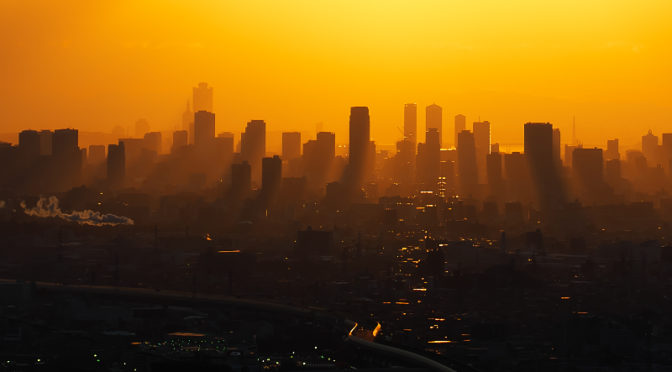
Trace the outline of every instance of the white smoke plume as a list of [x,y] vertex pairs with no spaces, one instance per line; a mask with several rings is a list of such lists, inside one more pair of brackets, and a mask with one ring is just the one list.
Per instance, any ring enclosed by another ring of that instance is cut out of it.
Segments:
[[59,202],[58,198],[54,196],[47,197],[41,197],[37,202],[35,207],[31,208],[27,208],[26,203],[22,201],[20,205],[24,209],[24,213],[30,216],[48,218],[59,218],[67,221],[74,222],[84,225],[101,226],[134,225],[134,221],[128,217],[111,214],[104,214],[94,210],[73,211],[69,213],[63,212],[59,207]]

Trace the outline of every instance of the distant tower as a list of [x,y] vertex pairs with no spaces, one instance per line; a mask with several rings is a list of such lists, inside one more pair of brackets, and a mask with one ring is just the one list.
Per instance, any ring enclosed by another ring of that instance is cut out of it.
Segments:
[[653,135],[651,130],[644,136],[642,136],[642,151],[647,161],[647,163],[655,165],[658,164],[658,159],[657,155],[658,149],[658,136]]
[[211,112],[203,111],[197,111],[194,116],[194,144],[197,148],[200,147],[204,147],[210,145],[215,137],[215,114]]
[[466,130],[466,118],[463,114],[459,114],[455,116],[454,121],[454,145],[456,149],[458,146],[458,137],[459,133],[465,130]]
[[442,107],[435,104],[433,104],[426,107],[426,131],[429,131],[431,129],[436,129],[438,133],[439,137],[439,144],[442,145],[443,143],[442,115]]
[[607,147],[606,151],[604,155],[606,161],[612,160],[616,159],[616,160],[620,158],[619,149],[619,141],[616,137],[616,139],[607,140]]
[[122,142],[117,145],[113,144],[108,145],[107,168],[107,174],[108,182],[113,185],[118,186],[122,186],[125,173],[125,152],[124,143]]
[[19,146],[18,146],[21,156],[28,158],[35,158],[39,156],[41,151],[40,136],[37,131],[33,130],[24,130],[19,133]]
[[278,195],[282,179],[282,159],[276,155],[272,157],[266,157],[262,159],[262,193],[264,196],[267,203],[272,203]]
[[367,172],[370,171],[367,167],[370,144],[370,120],[368,107],[351,107],[349,122],[349,168],[351,179],[353,186],[357,187],[361,186]]
[[539,205],[541,209],[549,210],[555,207],[563,200],[562,189],[560,185],[560,177],[554,161],[553,150],[553,126],[549,123],[526,123],[524,126],[524,150],[529,166],[530,174],[538,195]]
[[203,111],[214,112],[213,107],[213,88],[208,86],[208,83],[202,82],[197,85],[199,86],[193,88],[193,108],[194,112]]
[[266,123],[262,120],[251,120],[247,125],[244,132],[241,135],[241,156],[242,160],[247,161],[251,168],[252,176],[252,180],[258,183],[261,179],[261,165],[262,159],[265,155],[266,147]]
[[480,184],[487,184],[487,176],[486,161],[487,157],[490,152],[491,138],[490,134],[491,132],[491,127],[489,121],[485,121],[481,122],[473,122],[473,133],[476,151],[476,164],[478,172],[478,179]]
[[459,188],[460,195],[477,195],[478,175],[476,157],[476,149],[474,135],[473,133],[467,130],[463,130],[458,135],[457,148]]
[[414,103],[409,103],[404,105],[404,137],[413,144],[414,152],[417,144],[417,105]]

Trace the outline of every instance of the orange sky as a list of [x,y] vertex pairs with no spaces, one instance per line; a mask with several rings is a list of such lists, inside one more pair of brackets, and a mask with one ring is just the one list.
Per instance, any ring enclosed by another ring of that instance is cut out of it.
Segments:
[[452,117],[459,112],[467,115],[468,123],[480,118],[492,122],[493,142],[522,143],[522,124],[527,121],[550,121],[563,130],[563,141],[571,139],[571,119],[576,114],[578,137],[586,144],[603,145],[607,137],[620,137],[623,144],[636,144],[649,127],[656,133],[672,130],[672,0],[636,0],[444,0],[440,1],[348,0],[250,0],[240,1],[218,0],[68,0],[50,1],[0,0],[0,132],[71,126],[87,131],[110,131],[114,125],[130,126],[139,118],[147,118],[153,129],[170,130],[179,125],[181,113],[195,83],[206,81],[215,87],[215,108],[218,131],[240,131],[248,119],[266,119],[269,130],[313,130],[319,121],[325,130],[336,130],[338,143],[346,141],[349,106],[369,105],[372,118],[372,136],[380,143],[392,143],[399,138],[404,102],[418,102],[419,122],[424,129],[424,106],[435,102],[444,107],[444,123],[452,131]]

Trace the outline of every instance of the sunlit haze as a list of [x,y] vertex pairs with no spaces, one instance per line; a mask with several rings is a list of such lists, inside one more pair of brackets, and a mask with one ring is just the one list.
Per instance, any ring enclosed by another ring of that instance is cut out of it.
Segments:
[[[452,130],[452,117],[459,113],[466,115],[468,124],[479,119],[491,121],[493,142],[522,145],[522,124],[529,121],[551,122],[563,132],[563,143],[571,139],[572,117],[576,118],[576,137],[585,144],[604,146],[606,127],[610,137],[619,137],[624,147],[638,147],[640,137],[649,129],[659,133],[672,123],[672,47],[672,2],[651,0],[535,1],[531,0],[433,1],[297,1],[207,1],[203,0],[143,1],[38,1],[2,0],[0,8],[0,133],[15,133],[25,128],[46,129],[73,127],[86,132],[110,132],[115,125],[130,129],[138,118],[146,118],[154,131],[181,129],[181,115],[195,85],[203,80],[213,86],[217,131],[241,132],[249,119],[265,119],[269,132],[295,130],[314,135],[318,122],[324,130],[336,131],[336,143],[347,143],[349,106],[365,105],[370,108],[372,140],[389,145],[402,138],[403,103],[417,102],[419,128],[424,129],[424,107],[435,102],[444,108],[444,126]],[[452,146],[453,136],[444,135],[447,144]]]

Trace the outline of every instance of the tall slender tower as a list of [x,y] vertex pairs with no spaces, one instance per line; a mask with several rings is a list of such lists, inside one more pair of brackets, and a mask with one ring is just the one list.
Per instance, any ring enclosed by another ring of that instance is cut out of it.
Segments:
[[372,171],[367,168],[370,143],[370,120],[368,107],[351,107],[349,122],[349,169],[350,181],[354,187],[360,187],[368,172]]

